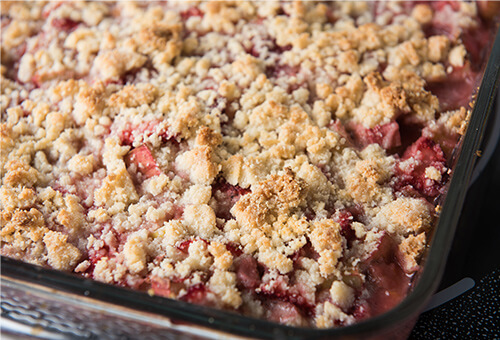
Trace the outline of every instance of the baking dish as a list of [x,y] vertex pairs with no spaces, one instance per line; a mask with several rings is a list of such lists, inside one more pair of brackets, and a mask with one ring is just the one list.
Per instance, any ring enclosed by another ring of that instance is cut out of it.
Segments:
[[[482,134],[498,77],[498,41],[494,48],[477,100],[467,134],[463,141],[463,145],[449,190],[450,194],[444,204],[436,234],[429,252],[419,283],[405,301],[388,313],[353,326],[331,330],[314,330],[279,326],[268,322],[250,319],[224,312],[155,297],[148,297],[143,294],[84,280],[72,276],[19,263],[9,259],[2,258],[3,279],[3,304],[13,317],[17,300],[29,309],[35,309],[31,306],[45,306],[47,312],[63,315],[63,319],[68,325],[72,315],[81,332],[75,336],[92,337],[133,336],[137,334],[154,336],[164,335],[165,329],[169,329],[174,333],[187,332],[194,336],[201,335],[217,338],[221,336],[220,331],[246,336],[270,338],[276,337],[311,338],[353,336],[360,337],[380,331],[380,336],[388,336],[392,331],[400,335],[408,331],[410,326],[402,321],[415,318],[421,305],[431,293],[437,283],[439,274],[444,264],[445,254],[452,238],[454,226],[458,218],[457,212],[463,200],[467,181],[473,166],[474,159]],[[43,315],[38,311],[32,313],[32,317]],[[48,320],[57,321],[58,317],[50,316]],[[33,295],[24,295],[24,291],[30,291]],[[48,290],[42,287],[49,287],[58,291]],[[94,325],[99,325],[93,334]],[[48,329],[56,326],[47,324]],[[185,326],[191,322],[194,326]],[[66,330],[73,329],[67,325]],[[92,299],[99,299],[99,303]],[[117,306],[128,306],[123,308]]]

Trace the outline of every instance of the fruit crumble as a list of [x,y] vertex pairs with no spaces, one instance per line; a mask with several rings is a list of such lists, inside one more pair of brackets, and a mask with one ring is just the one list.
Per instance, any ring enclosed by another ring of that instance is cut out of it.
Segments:
[[218,308],[289,325],[326,328],[348,325],[383,312],[400,303],[411,287],[437,217],[437,205],[451,174],[451,155],[466,128],[472,91],[477,87],[495,29],[491,3],[447,1],[411,2],[14,2],[1,1],[1,255],[160,296]]

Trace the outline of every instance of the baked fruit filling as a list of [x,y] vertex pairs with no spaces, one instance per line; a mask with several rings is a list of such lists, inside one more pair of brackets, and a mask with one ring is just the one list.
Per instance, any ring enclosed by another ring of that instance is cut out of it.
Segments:
[[1,2],[1,254],[99,281],[296,326],[339,327],[379,314],[398,304],[408,293],[438,214],[437,201],[445,192],[451,172],[451,155],[466,127],[473,91],[477,88],[495,30],[491,3],[443,1],[425,2],[127,2]]

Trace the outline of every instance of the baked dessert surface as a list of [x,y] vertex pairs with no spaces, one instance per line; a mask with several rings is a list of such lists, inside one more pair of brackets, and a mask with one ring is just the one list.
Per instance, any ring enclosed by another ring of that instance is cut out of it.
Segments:
[[437,199],[442,195],[451,172],[450,156],[467,124],[470,97],[479,79],[492,31],[490,23],[479,15],[475,3],[251,2],[203,2],[127,3],[2,2],[1,69],[1,255],[73,273],[92,279],[168,297],[229,310],[290,325],[324,327],[345,326],[392,308],[408,293],[437,215]]

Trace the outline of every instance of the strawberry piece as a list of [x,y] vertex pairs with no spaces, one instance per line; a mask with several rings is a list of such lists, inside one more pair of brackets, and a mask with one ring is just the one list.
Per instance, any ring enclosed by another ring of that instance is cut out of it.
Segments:
[[351,124],[349,127],[352,135],[355,142],[359,147],[363,148],[370,144],[376,143],[385,149],[388,150],[392,149],[401,145],[401,137],[399,131],[399,126],[397,122],[392,122],[382,125],[378,125],[372,128],[366,128],[360,124]]
[[343,210],[339,211],[337,215],[334,218],[336,222],[340,224],[341,228],[341,234],[346,240],[349,247],[356,238],[355,232],[354,231],[351,227],[351,223],[352,223],[354,219],[352,213],[347,210],[343,209]]
[[[443,152],[439,144],[426,137],[420,137],[417,141],[408,148],[405,152],[402,159],[404,161],[412,158],[413,162],[401,169],[401,162],[397,163],[396,170],[395,190],[399,191],[404,191],[412,195],[422,195],[429,199],[434,198],[443,193],[446,180],[446,174],[443,174],[445,168],[446,160]],[[426,177],[426,170],[430,165],[440,171],[443,175],[441,180],[437,181]]]
[[189,9],[180,13],[182,20],[185,21],[191,17],[195,16],[199,17],[203,17],[204,15],[204,14],[199,8],[195,7],[190,7]]
[[426,127],[421,130],[422,137],[426,137],[432,140],[439,145],[444,155],[444,159],[451,159],[454,150],[455,150],[460,137],[458,133],[449,130],[445,125],[440,124],[436,124],[431,126]]
[[410,277],[406,275],[404,271],[397,261],[397,244],[388,233],[384,233],[380,238],[376,249],[367,258],[362,265],[367,276],[367,282],[366,286],[370,293],[369,298],[363,303],[358,302],[355,308],[354,315],[358,318],[363,318],[380,314],[388,310],[396,305],[405,297],[410,285]]
[[216,198],[216,202],[217,202],[215,210],[216,217],[228,220],[232,218],[230,211],[232,207],[237,203],[240,197],[250,192],[250,190],[229,184],[223,178],[219,178],[216,183],[212,186],[212,196]]
[[[177,245],[177,249],[187,254],[189,250],[189,248],[191,244],[195,239],[189,239],[187,240],[186,240]],[[198,238],[196,239],[205,242],[208,246],[209,242],[204,239]]]
[[177,245],[177,248],[181,251],[185,253],[188,253],[188,250],[190,245],[193,241],[193,239],[188,239],[190,240],[186,240]]
[[427,164],[431,164],[434,162],[445,162],[444,154],[441,149],[439,145],[434,142],[430,139],[425,137],[421,137],[404,152],[403,159],[405,160],[411,158],[421,161]]
[[225,245],[228,251],[229,250],[234,257],[238,257],[239,256],[243,253],[240,245],[235,243],[230,242],[226,244]]
[[272,322],[273,321],[288,325],[304,325],[306,322],[304,318],[300,312],[300,309],[292,303],[284,301],[273,301],[267,305],[269,318]]
[[462,67],[454,67],[452,73],[447,74],[446,78],[433,80],[428,82],[426,89],[438,97],[440,106],[442,112],[456,109],[462,106],[468,107],[474,87],[479,80],[478,73],[472,71],[469,62],[468,62]]
[[257,293],[260,296],[266,301],[269,301],[271,305],[284,303],[291,304],[300,312],[306,315],[310,316],[314,315],[314,311],[315,295],[314,291],[311,291],[311,287],[307,287],[298,283],[292,284],[289,277],[285,275],[279,275],[278,277],[271,280],[262,282]]
[[130,151],[127,157],[128,163],[131,164],[131,163],[136,164],[138,169],[146,178],[150,178],[161,174],[161,171],[158,166],[149,148],[145,145],[141,145],[141,146]]
[[186,301],[186,302],[198,304],[203,305],[208,305],[209,303],[206,298],[208,291],[207,286],[203,283],[198,283],[188,288],[186,294],[180,297],[180,300]]
[[151,277],[150,284],[153,291],[155,295],[163,296],[164,297],[173,298],[177,296],[181,290],[185,288],[185,282],[184,284],[185,279],[178,278],[174,277],[170,279],[167,278]]
[[81,23],[68,18],[54,18],[51,23],[53,27],[68,32],[72,31]]
[[247,289],[255,289],[260,283],[260,277],[257,266],[257,262],[253,256],[246,254],[239,257],[235,260],[235,264],[238,283],[238,285],[243,287]]
[[349,145],[352,145],[353,143],[351,136],[347,131],[344,125],[341,121],[337,119],[337,120],[331,122],[327,127],[341,135],[341,137],[345,138]]
[[172,297],[171,285],[171,281],[167,279],[155,278],[154,277],[151,281],[151,287],[155,295],[157,295],[165,297]]

